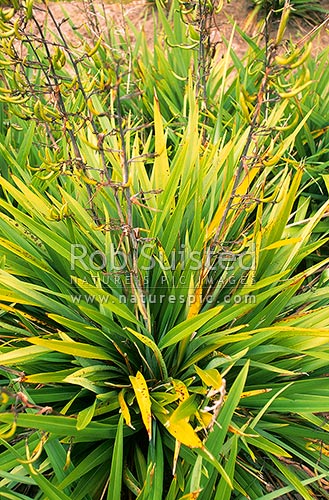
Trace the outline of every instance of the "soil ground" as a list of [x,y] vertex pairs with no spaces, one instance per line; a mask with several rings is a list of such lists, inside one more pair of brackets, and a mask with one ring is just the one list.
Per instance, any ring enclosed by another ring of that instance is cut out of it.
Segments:
[[[96,0],[66,1],[55,2],[48,2],[58,23],[63,21],[62,27],[68,38],[76,42],[75,29],[84,36],[88,36],[87,25],[97,36],[97,32],[104,30],[107,26],[112,25],[117,31],[131,35],[131,31],[127,25],[127,18],[138,30],[144,29],[148,43],[152,44],[154,33],[154,19],[150,2],[139,0],[115,3],[106,3]],[[212,35],[213,40],[221,44],[223,37],[229,39],[232,32],[232,22],[236,22],[238,26],[247,32],[251,36],[255,36],[259,33],[261,16],[253,16],[253,5],[251,0],[232,0],[229,4],[224,1],[224,8],[216,17]],[[308,22],[295,18],[290,24],[285,36],[296,41],[306,36],[315,27]],[[313,43],[313,54],[324,48],[329,46],[329,17],[327,17],[327,24],[323,23],[322,29],[318,31],[317,35]],[[240,36],[236,33],[233,40],[233,48],[241,58],[246,50],[246,44]],[[46,16],[41,8],[37,13],[38,19],[43,22]],[[329,13],[329,0],[322,0],[322,7]],[[69,23],[64,19],[69,16],[74,24],[74,28],[70,27]],[[271,26],[274,32],[277,26],[277,22],[272,22]],[[52,23],[48,19],[48,23],[51,28]]]

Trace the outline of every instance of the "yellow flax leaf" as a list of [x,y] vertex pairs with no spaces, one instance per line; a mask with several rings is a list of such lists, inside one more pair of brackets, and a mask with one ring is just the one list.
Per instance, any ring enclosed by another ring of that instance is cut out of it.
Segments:
[[172,382],[174,389],[176,393],[179,397],[180,401],[183,401],[189,398],[189,393],[186,386],[182,381],[178,380],[173,380]]
[[270,392],[273,389],[266,388],[264,389],[260,389],[256,390],[246,391],[241,394],[241,398],[253,397],[254,396]]
[[125,390],[123,389],[119,392],[118,397],[118,399],[121,411],[122,414],[125,421],[126,425],[133,429],[135,429],[134,428],[131,423],[131,418],[128,405],[127,404],[124,398],[124,396]]
[[269,250],[279,248],[283,246],[288,245],[295,244],[301,241],[301,238],[299,238],[295,237],[297,238],[292,238],[280,240],[273,243],[264,248],[263,250]]
[[132,376],[129,377],[132,384],[141,413],[142,419],[148,434],[150,441],[152,437],[152,425],[151,406],[151,402],[149,393],[146,381],[144,377],[141,372],[137,372],[136,377]]
[[197,315],[199,312],[201,308],[202,304],[202,284],[198,286],[197,287],[193,295],[193,300],[190,307],[188,312],[187,319],[189,319]]
[[202,489],[198,489],[193,492],[191,492],[187,494],[180,498],[180,500],[197,500]]
[[173,421],[169,418],[165,425],[171,435],[181,443],[190,448],[202,448],[203,445],[201,441],[191,425],[184,419],[177,421]]
[[159,101],[155,92],[154,101],[154,118],[155,140],[155,157],[152,177],[153,185],[154,189],[165,189],[166,186],[169,179],[170,172],[166,144],[166,138],[164,133],[162,117],[161,115]]
[[210,369],[204,370],[195,365],[194,368],[197,373],[202,381],[206,386],[211,387],[217,390],[221,388],[223,381],[221,376],[217,369]]

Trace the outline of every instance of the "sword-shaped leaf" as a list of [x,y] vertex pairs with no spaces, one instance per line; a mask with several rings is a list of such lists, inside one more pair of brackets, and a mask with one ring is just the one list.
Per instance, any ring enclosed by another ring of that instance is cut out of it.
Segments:
[[151,402],[149,392],[146,381],[142,373],[138,371],[135,377],[133,376],[129,377],[133,387],[141,414],[143,422],[147,431],[150,441],[152,437],[152,423],[151,406]]

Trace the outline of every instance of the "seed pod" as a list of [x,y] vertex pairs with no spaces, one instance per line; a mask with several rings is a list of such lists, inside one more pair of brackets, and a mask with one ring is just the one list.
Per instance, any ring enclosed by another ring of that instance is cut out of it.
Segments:
[[311,52],[312,47],[312,43],[310,42],[306,48],[304,52],[301,57],[290,66],[291,69],[297,68],[297,67],[302,65],[307,59],[309,56]]
[[285,3],[281,17],[280,23],[278,29],[275,42],[276,45],[280,44],[283,38],[284,33],[287,25],[291,10],[291,7],[289,1]]
[[302,85],[295,88],[294,86],[291,90],[292,91],[286,92],[279,92],[279,96],[282,98],[288,98],[295,97],[295,96],[306,88],[314,82],[312,81],[308,81]]

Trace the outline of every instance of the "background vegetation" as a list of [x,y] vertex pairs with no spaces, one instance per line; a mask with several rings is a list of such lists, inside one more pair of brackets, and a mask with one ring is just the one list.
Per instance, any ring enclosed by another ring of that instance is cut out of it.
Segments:
[[[127,25],[127,36],[99,32],[96,20],[89,37],[71,45],[46,2],[33,4],[30,0],[1,9],[0,151],[1,155],[0,244],[2,253],[0,275],[1,321],[0,367],[2,392],[1,413],[0,496],[9,499],[181,499],[221,499],[328,498],[329,428],[326,418],[329,407],[328,380],[328,195],[329,135],[328,50],[311,59],[311,40],[296,45],[283,38],[290,10],[286,3],[275,40],[268,38],[266,27],[256,40],[234,27],[248,43],[248,52],[241,62],[228,39],[222,59],[210,39],[212,16],[221,5],[173,2],[168,16],[157,3],[154,49],[147,46],[144,34]],[[53,29],[39,23],[35,12],[44,8]]]
[[[309,1],[301,0],[291,0],[290,3],[292,10],[291,15],[300,17],[306,20],[314,21],[316,18],[319,19],[318,13],[325,13],[326,11],[322,4],[320,0],[313,0]],[[285,4],[285,0],[253,0],[254,4],[259,6],[265,10],[271,10],[275,11],[279,14]]]

